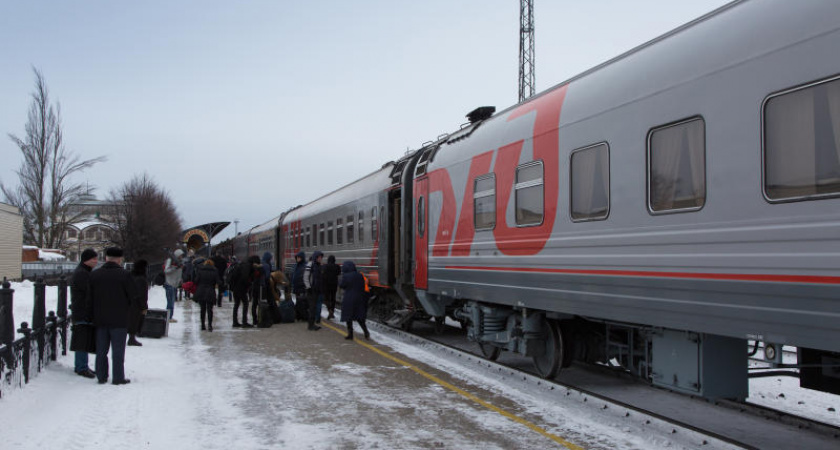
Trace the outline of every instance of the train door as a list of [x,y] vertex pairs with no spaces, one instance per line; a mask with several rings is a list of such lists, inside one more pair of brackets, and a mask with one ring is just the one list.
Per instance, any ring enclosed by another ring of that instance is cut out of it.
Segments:
[[425,176],[415,180],[414,193],[414,215],[416,222],[415,234],[414,235],[415,242],[414,287],[420,289],[427,289],[428,287],[428,220],[428,177]]
[[389,235],[390,252],[389,259],[389,269],[390,275],[395,279],[389,279],[389,284],[394,284],[401,273],[401,253],[400,255],[401,244],[400,240],[401,234],[401,200],[400,189],[391,191],[389,216],[391,227]]

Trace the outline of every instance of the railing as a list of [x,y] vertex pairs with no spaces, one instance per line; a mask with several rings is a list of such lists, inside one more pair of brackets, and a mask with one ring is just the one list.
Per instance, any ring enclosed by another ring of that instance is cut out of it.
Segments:
[[[34,376],[41,372],[50,362],[57,359],[59,347],[62,355],[67,354],[67,283],[65,277],[60,277],[58,285],[58,315],[52,311],[45,315],[46,306],[45,283],[40,277],[35,283],[34,304],[31,329],[27,322],[22,322],[20,328],[15,328],[13,315],[14,291],[5,279],[0,290],[0,398],[10,389],[23,387]],[[24,334],[21,338],[15,339],[15,331]]]

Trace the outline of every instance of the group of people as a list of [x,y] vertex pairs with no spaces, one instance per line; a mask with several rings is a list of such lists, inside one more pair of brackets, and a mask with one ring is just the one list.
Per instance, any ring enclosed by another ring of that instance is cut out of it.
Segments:
[[107,383],[109,378],[109,350],[111,354],[111,380],[114,385],[129,384],[130,380],[125,378],[124,365],[126,345],[143,346],[136,338],[142,324],[142,320],[148,309],[148,281],[146,276],[147,260],[136,260],[131,273],[123,268],[123,250],[117,247],[105,249],[105,263],[94,271],[99,262],[98,253],[92,249],[86,249],[82,252],[81,259],[70,280],[71,303],[70,307],[74,334],[93,328],[96,355],[95,371],[90,369],[87,350],[75,350],[74,370],[78,375],[88,378],[96,378],[101,385]]
[[[335,319],[337,287],[344,289],[340,320],[346,323],[348,332],[347,339],[353,339],[353,321],[359,324],[366,338],[370,336],[366,323],[368,292],[367,281],[351,261],[345,261],[339,268],[333,255],[322,265],[323,253],[317,250],[307,262],[305,252],[297,253],[294,270],[288,278],[281,270],[273,270],[271,252],[266,252],[262,258],[251,256],[245,262],[229,261],[219,254],[207,259],[187,256],[178,248],[164,264],[165,288],[169,322],[175,322],[173,315],[177,289],[186,279],[195,285],[194,299],[200,306],[201,329],[213,332],[213,306],[221,306],[224,290],[231,289],[233,296],[233,327],[249,328],[253,326],[248,320],[249,302],[252,320],[255,325],[259,300],[280,301],[278,290],[283,290],[287,299],[294,293],[299,306],[306,306],[309,330],[319,331],[322,305],[326,305],[329,319]],[[92,327],[96,350],[95,371],[89,368],[88,351],[75,351],[75,372],[80,376],[97,379],[102,385],[109,380],[109,351],[111,355],[112,383],[118,385],[130,383],[124,372],[125,346],[143,346],[137,339],[148,307],[148,261],[135,260],[131,273],[123,268],[123,249],[112,247],[105,250],[105,263],[97,269],[99,255],[92,249],[85,249],[70,282],[72,320],[75,334],[86,327]],[[240,305],[242,309],[242,321],[238,321]]]
[[[213,332],[213,306],[221,306],[225,290],[224,275],[228,267],[228,260],[217,253],[211,258],[196,257],[191,254],[185,257],[183,250],[177,248],[164,264],[163,271],[165,276],[164,285],[167,302],[168,318],[169,322],[178,322],[173,316],[177,288],[190,283],[194,289],[194,299],[200,306],[201,329]],[[188,299],[192,289],[185,289],[185,294]]]
[[320,323],[322,305],[325,303],[328,311],[328,319],[333,319],[336,305],[336,294],[338,286],[343,289],[341,316],[340,320],[346,324],[348,332],[346,339],[353,339],[353,321],[357,322],[363,331],[365,338],[369,339],[370,335],[366,325],[368,294],[369,289],[365,277],[357,271],[353,261],[344,261],[339,269],[334,256],[330,255],[326,264],[322,264],[323,255],[322,251],[314,251],[311,260],[307,262],[305,252],[301,251],[295,255],[296,264],[292,276],[292,286],[297,302],[308,301],[308,329],[314,331],[321,329],[316,323]]

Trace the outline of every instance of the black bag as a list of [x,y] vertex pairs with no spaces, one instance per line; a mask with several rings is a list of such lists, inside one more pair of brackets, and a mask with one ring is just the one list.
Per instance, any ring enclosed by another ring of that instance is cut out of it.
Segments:
[[72,332],[70,346],[70,350],[76,352],[96,353],[96,346],[95,327],[91,324],[74,324],[72,327]]
[[259,300],[258,311],[258,317],[257,326],[260,328],[267,328],[271,327],[274,323],[271,312],[269,302],[265,300]]
[[296,301],[295,306],[295,315],[297,320],[302,321],[308,321],[309,312],[309,308],[307,298],[305,294],[295,294]]
[[279,304],[280,322],[282,323],[291,323],[295,322],[295,305],[291,299],[287,299],[283,301]]
[[282,322],[282,316],[280,308],[274,300],[269,300],[269,306],[273,323],[278,324]]

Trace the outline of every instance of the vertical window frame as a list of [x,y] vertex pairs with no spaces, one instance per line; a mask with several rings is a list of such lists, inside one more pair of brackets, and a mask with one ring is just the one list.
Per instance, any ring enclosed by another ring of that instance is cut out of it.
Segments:
[[[575,149],[570,153],[569,160],[569,217],[572,222],[587,222],[607,220],[610,214],[611,208],[611,160],[610,147],[608,141],[602,141],[597,143]],[[574,156],[579,153],[590,150],[596,149],[602,146],[606,148],[607,167],[607,171],[605,175],[607,180],[606,193],[607,206],[606,213],[602,216],[579,218],[575,218],[574,213]]]
[[[514,185],[512,191],[514,198],[514,220],[517,228],[532,227],[543,225],[545,218],[545,168],[542,160],[536,160],[518,165],[515,169],[514,180]],[[542,200],[540,221],[532,223],[519,223],[518,217],[519,205],[519,199],[517,194],[522,190],[532,188],[538,186],[541,188]],[[519,181],[519,171],[537,166],[541,168],[542,176],[537,180]]]
[[[646,142],[646,203],[649,215],[660,215],[675,214],[699,211],[705,207],[708,198],[707,155],[707,141],[706,122],[704,117],[700,115],[697,115],[651,128],[648,132]],[[703,126],[703,186],[702,195],[703,203],[698,206],[672,208],[668,209],[654,210],[652,202],[652,188],[653,174],[652,165],[653,161],[652,156],[652,141],[653,137],[656,132],[684,125],[698,120]]]
[[[473,179],[473,225],[475,231],[485,231],[495,229],[496,221],[497,217],[496,204],[497,186],[495,173],[491,172],[477,177]],[[492,224],[489,226],[479,226],[477,221],[476,204],[477,200],[481,198],[488,198],[488,197],[492,198],[492,202],[489,203],[493,205]],[[476,191],[479,181],[492,180],[493,186],[491,190]]]

